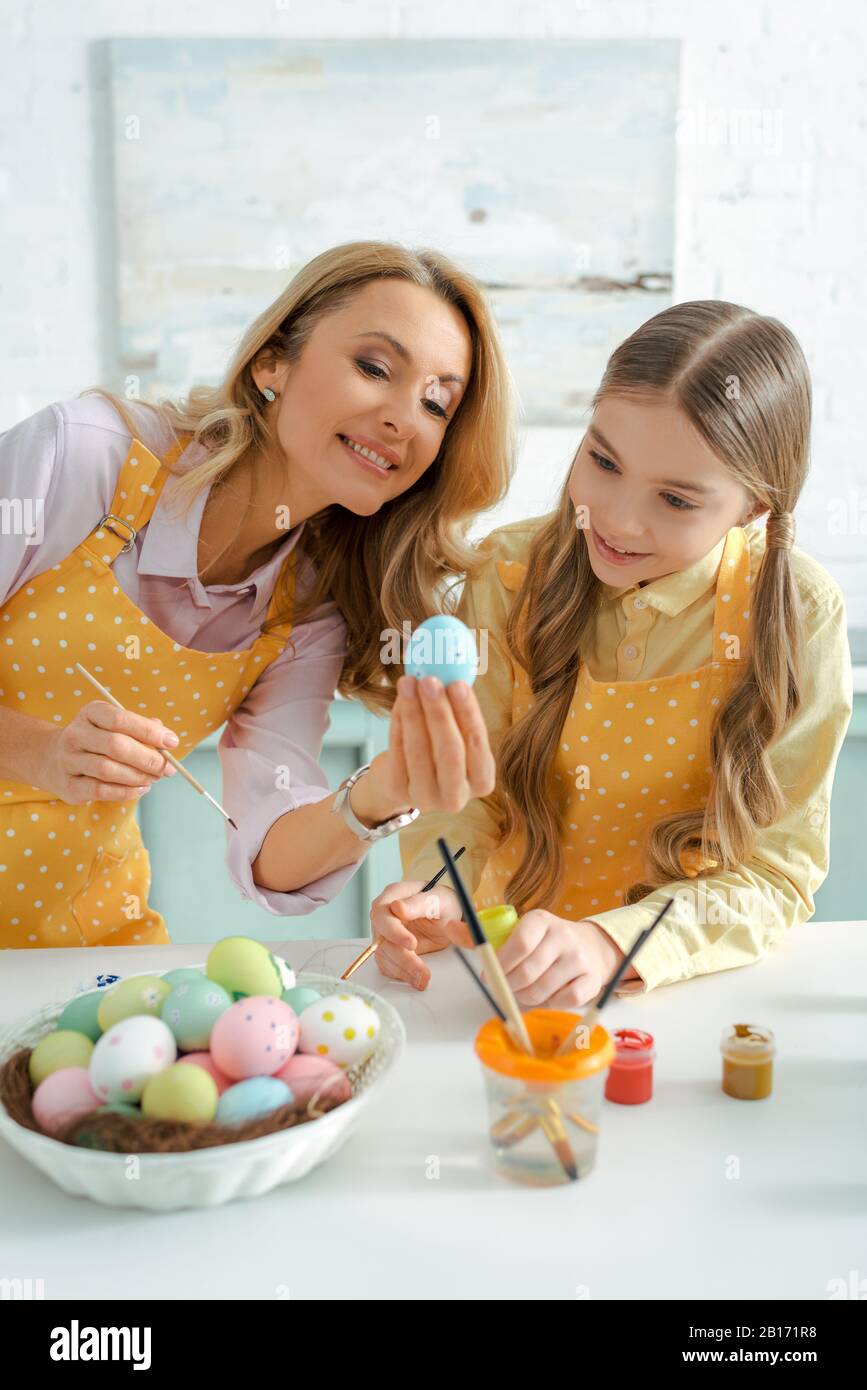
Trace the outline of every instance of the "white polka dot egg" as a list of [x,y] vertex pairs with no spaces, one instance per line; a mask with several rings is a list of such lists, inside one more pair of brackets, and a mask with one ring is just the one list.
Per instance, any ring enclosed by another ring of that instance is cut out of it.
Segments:
[[300,1015],[300,1052],[325,1057],[343,1067],[354,1067],[366,1060],[375,1050],[380,1027],[380,1019],[374,1008],[359,996],[341,993],[326,996],[309,1005]]

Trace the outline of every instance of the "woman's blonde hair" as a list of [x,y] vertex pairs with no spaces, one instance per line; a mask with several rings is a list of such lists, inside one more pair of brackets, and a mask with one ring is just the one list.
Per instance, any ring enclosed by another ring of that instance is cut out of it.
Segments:
[[[514,472],[514,391],[492,315],[478,284],[446,257],[430,249],[413,250],[376,240],[341,244],[320,254],[300,269],[280,296],[247,329],[220,385],[194,386],[182,401],[141,402],[179,438],[190,436],[208,451],[204,460],[184,470],[172,465],[170,472],[183,474],[177,493],[190,501],[203,488],[226,479],[235,464],[250,452],[274,447],[265,401],[250,372],[255,359],[295,361],[321,318],[345,306],[366,283],[385,278],[404,280],[432,291],[463,315],[473,347],[468,385],[434,462],[407,491],[386,503],[373,516],[358,516],[338,505],[331,506],[307,520],[298,545],[316,567],[313,585],[306,598],[292,607],[281,589],[281,609],[264,631],[291,616],[296,625],[325,599],[333,599],[347,624],[347,649],[338,687],[342,696],[359,698],[372,710],[390,710],[402,666],[382,663],[383,629],[401,633],[406,620],[412,630],[447,598],[446,582],[456,576],[476,574],[479,561],[465,534],[477,515],[503,500]],[[99,388],[91,391],[110,399],[135,438],[140,427],[119,397]]]
[[[698,852],[724,870],[749,861],[756,828],[774,822],[785,805],[766,752],[800,705],[801,620],[799,600],[790,564],[791,516],[807,474],[811,403],[809,371],[797,341],[783,323],[721,300],[680,303],[652,317],[614,351],[591,405],[611,396],[666,400],[677,406],[762,511],[770,509],[766,547],[751,594],[749,639],[739,679],[716,715],[711,732],[711,784],[706,808],[670,814],[650,827],[645,848],[645,881],[628,886],[623,902],[633,903],[657,886],[683,879],[682,851]],[[506,889],[506,899],[522,911],[551,903],[563,874],[562,807],[552,781],[553,761],[574,693],[582,649],[591,632],[603,592],[588,556],[586,532],[576,530],[574,506],[565,487],[560,505],[533,538],[526,577],[509,614],[505,637],[513,658],[527,672],[535,703],[506,733],[499,750],[497,788],[489,800],[499,823],[501,845],[519,830],[524,836],[524,854]]]

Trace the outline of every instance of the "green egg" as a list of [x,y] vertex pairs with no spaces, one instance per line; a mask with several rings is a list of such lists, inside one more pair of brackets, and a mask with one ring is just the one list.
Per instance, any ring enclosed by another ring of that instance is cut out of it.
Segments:
[[207,978],[203,971],[195,968],[178,968],[167,972],[161,977],[163,981],[169,984],[173,988],[179,984],[192,981],[196,981]]
[[200,975],[198,980],[182,982],[173,989],[163,1003],[161,1017],[171,1030],[180,1049],[184,1051],[198,1051],[209,1048],[212,1029],[217,1020],[233,1003],[232,995],[217,982]]
[[297,986],[284,990],[281,997],[292,1009],[298,1016],[309,1005],[318,1001],[321,997],[320,993],[308,987]]
[[206,971],[208,978],[220,984],[235,998],[250,995],[262,995],[280,998],[283,990],[282,976],[271,954],[263,944],[250,938],[236,936],[226,938],[215,944],[208,955]]
[[[106,1149],[106,1144],[100,1135],[94,1130],[84,1128],[76,1133],[74,1141],[76,1146],[101,1151]],[[126,1115],[130,1118],[138,1119],[142,1118],[139,1107],[120,1101],[109,1103],[100,1107],[99,1114],[110,1112]]]
[[105,994],[98,1009],[98,1020],[103,1033],[117,1023],[129,1017],[143,1015],[159,1017],[164,1000],[171,993],[172,986],[156,976],[138,976],[121,981]]
[[104,989],[83,994],[73,999],[65,1006],[58,1019],[58,1029],[79,1032],[90,1038],[95,1043],[102,1034],[97,1015],[100,1005],[105,995]]
[[71,1067],[88,1068],[94,1047],[93,1041],[82,1033],[65,1029],[52,1031],[39,1040],[31,1053],[28,1064],[30,1080],[35,1088],[47,1077],[56,1071]]
[[218,1089],[212,1076],[201,1067],[180,1063],[176,1063],[151,1077],[145,1086],[141,1100],[142,1113],[147,1118],[172,1120],[193,1123],[212,1121],[217,1111]]

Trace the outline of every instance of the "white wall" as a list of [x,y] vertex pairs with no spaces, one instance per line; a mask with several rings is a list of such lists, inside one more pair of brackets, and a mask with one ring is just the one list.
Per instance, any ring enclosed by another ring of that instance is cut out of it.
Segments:
[[[867,10],[856,0],[821,6],[802,0],[684,0],[542,3],[407,0],[404,4],[247,0],[243,5],[224,0],[140,0],[135,5],[104,0],[0,0],[0,32],[4,34],[0,88],[0,428],[113,374],[113,218],[107,174],[111,140],[103,115],[106,77],[87,45],[105,37],[188,35],[383,37],[465,36],[676,37],[683,41],[674,298],[722,297],[783,318],[800,337],[812,369],[815,393],[813,473],[798,510],[798,543],[813,553],[845,587],[852,626],[867,627],[867,490],[864,332],[867,325],[867,87],[864,76]],[[529,441],[507,517],[547,508],[567,465],[573,441],[559,431],[539,431]],[[849,519],[842,534],[836,529],[841,508]]]

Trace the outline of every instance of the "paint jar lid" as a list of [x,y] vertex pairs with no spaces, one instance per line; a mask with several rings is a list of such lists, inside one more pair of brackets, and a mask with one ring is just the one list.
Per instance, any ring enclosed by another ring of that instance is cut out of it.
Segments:
[[616,1052],[614,1065],[618,1067],[646,1065],[655,1058],[654,1040],[652,1035],[642,1030],[620,1029],[613,1034]]
[[775,1055],[774,1033],[766,1026],[747,1023],[735,1023],[723,1029],[720,1046],[723,1055],[731,1060],[746,1063],[767,1061]]
[[614,1043],[606,1029],[597,1023],[593,1028],[585,1046],[573,1049],[558,1057],[554,1055],[561,1043],[581,1020],[581,1015],[560,1010],[538,1009],[523,1013],[524,1022],[537,1055],[530,1056],[514,1041],[502,1021],[496,1017],[486,1021],[475,1038],[475,1051],[483,1064],[498,1073],[524,1081],[560,1083],[583,1079],[607,1069],[614,1059]]
[[483,931],[489,943],[497,950],[504,944],[518,920],[518,914],[514,906],[502,904],[481,909],[476,913]]

